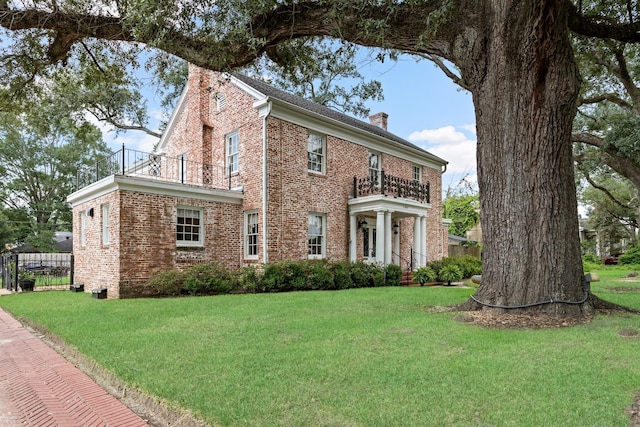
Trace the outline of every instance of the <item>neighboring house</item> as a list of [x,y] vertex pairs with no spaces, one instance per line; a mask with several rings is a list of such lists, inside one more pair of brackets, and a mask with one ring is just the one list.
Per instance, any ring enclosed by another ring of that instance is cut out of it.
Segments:
[[282,260],[321,259],[395,263],[408,270],[448,255],[447,228],[441,216],[441,174],[447,162],[386,131],[387,115],[382,112],[371,117],[373,124],[366,123],[292,95],[242,75],[213,73],[190,65],[188,84],[153,155],[123,149],[92,170],[92,180],[68,198],[73,207],[76,281],[85,283],[85,289],[107,287],[109,298],[135,296],[139,287],[155,272],[214,260],[232,269]]

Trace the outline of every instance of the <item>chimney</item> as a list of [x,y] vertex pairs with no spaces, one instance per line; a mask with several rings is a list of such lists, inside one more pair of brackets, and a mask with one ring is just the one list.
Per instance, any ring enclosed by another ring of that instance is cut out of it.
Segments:
[[379,127],[384,128],[382,129],[387,130],[387,124],[388,114],[387,114],[383,112],[380,112],[373,115],[369,116],[370,124]]

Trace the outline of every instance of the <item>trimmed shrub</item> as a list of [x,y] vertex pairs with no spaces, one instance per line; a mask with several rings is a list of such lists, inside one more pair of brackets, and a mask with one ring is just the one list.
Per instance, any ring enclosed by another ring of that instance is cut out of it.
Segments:
[[158,273],[152,277],[143,285],[142,290],[145,296],[176,296],[181,294],[185,277],[183,273],[177,270],[166,270]]
[[640,246],[635,247],[628,250],[623,254],[619,256],[618,260],[618,264],[627,265],[640,264]]
[[308,274],[307,281],[309,288],[315,290],[321,290],[334,289],[334,274],[327,261],[325,259],[320,261],[308,261],[307,270]]
[[334,285],[333,289],[339,289],[337,290],[352,288],[354,287],[350,272],[351,262],[335,262],[330,265],[332,269],[334,281]]
[[400,266],[394,264],[390,264],[385,267],[386,279],[386,286],[399,286],[402,278],[402,270]]
[[216,263],[200,263],[188,268],[185,272],[184,286],[191,295],[211,295],[228,293],[239,288],[239,284],[236,277],[229,272],[226,268]]
[[602,264],[602,260],[598,257],[595,255],[591,253],[582,256],[582,260],[583,264],[589,263],[594,264]]
[[358,288],[371,287],[370,265],[362,261],[358,261],[352,264],[350,269],[351,273],[351,278],[353,283],[353,287]]
[[376,287],[380,287],[385,286],[385,271],[384,267],[375,265],[371,265],[370,276],[370,280],[371,286]]
[[254,293],[260,288],[261,280],[261,274],[256,267],[252,266],[245,266],[240,271],[240,276],[239,280],[240,284],[240,290],[247,293]]
[[416,270],[413,274],[413,281],[420,283],[422,287],[425,283],[429,283],[434,281],[436,277],[436,273],[431,267],[425,266],[426,267],[421,267]]

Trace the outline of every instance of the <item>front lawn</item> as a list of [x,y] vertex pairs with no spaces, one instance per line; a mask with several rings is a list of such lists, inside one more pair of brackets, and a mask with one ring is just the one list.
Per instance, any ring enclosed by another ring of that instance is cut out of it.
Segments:
[[[640,389],[640,337],[620,337],[618,330],[640,330],[640,317],[631,315],[597,316],[589,325],[543,330],[494,330],[458,322],[455,313],[426,310],[430,306],[440,306],[463,302],[473,289],[422,287],[385,287],[360,289],[165,299],[97,300],[88,295],[62,291],[25,293],[0,298],[0,307],[42,325],[132,385],[188,409],[215,425],[232,426],[629,426],[629,416],[624,412]],[[629,270],[617,268],[600,271],[602,282],[592,284],[594,290],[603,298],[640,309],[640,283],[621,279]]]

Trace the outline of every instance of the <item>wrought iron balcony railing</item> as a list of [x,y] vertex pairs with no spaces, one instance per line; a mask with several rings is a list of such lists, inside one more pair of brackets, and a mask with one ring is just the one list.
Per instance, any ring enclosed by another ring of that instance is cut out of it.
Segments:
[[409,198],[424,203],[430,203],[430,183],[423,184],[413,180],[409,180],[385,174],[383,169],[378,176],[371,176],[364,178],[358,178],[354,176],[353,183],[353,194],[355,198],[360,197],[379,194],[399,198]]
[[112,154],[97,161],[93,166],[78,170],[77,175],[77,190],[111,175],[135,176],[155,179],[162,181],[175,182],[190,185],[217,188],[231,188],[230,170],[219,166],[189,161],[182,157],[172,157],[154,154],[128,149],[123,148]]

